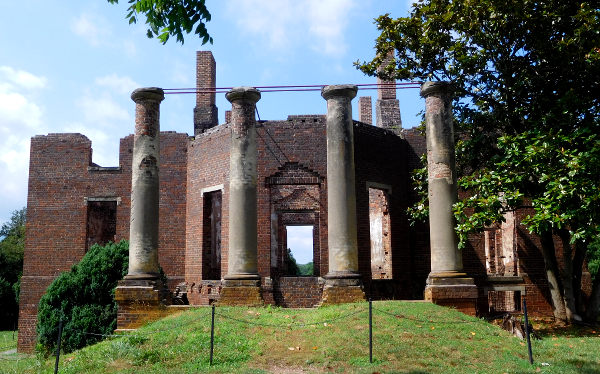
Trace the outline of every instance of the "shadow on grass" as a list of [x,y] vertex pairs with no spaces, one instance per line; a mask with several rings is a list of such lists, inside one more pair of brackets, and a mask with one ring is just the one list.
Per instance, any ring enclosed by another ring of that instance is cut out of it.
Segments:
[[576,360],[568,360],[567,362],[568,364],[573,366],[573,369],[582,374],[600,374],[600,365],[597,363],[588,361]]
[[573,325],[562,327],[549,324],[536,324],[534,321],[534,327],[535,331],[539,333],[543,337],[559,336],[564,337],[600,337],[600,326],[581,326]]

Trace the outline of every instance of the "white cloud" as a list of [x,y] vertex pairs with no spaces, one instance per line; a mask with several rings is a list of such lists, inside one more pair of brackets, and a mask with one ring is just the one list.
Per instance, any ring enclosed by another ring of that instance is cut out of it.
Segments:
[[[31,98],[39,89],[43,89],[47,83],[46,78],[3,65],[0,69],[0,174],[2,178],[0,182],[0,196],[4,197],[2,201],[3,214],[21,208],[26,204],[29,160],[30,138],[35,135],[45,133],[46,129],[43,120],[44,108]],[[10,217],[0,217],[0,219],[7,219]]]
[[[134,122],[128,110],[134,108],[135,104],[127,97],[114,96],[108,91],[93,86],[86,89],[81,97],[75,101],[75,106],[80,109],[79,121],[67,123],[60,132],[72,132],[84,134],[92,141],[93,155],[93,162],[103,166],[113,166],[118,165],[119,147],[119,137],[128,135],[134,127]],[[130,93],[132,85],[139,86],[128,77],[119,77],[112,74],[106,77],[96,79],[97,84],[119,93]]]
[[91,15],[83,13],[79,18],[74,18],[71,23],[71,30],[77,35],[84,38],[93,46],[98,46],[102,44],[111,33],[110,25],[104,18],[98,15]]
[[313,261],[313,226],[287,226],[287,246],[291,249],[292,253],[298,264],[304,264]]
[[84,134],[92,143],[93,155],[92,153],[93,162],[101,166],[118,166],[119,146],[119,138],[114,136],[114,130],[105,126],[101,127],[95,127],[89,124],[80,122],[76,122],[74,123],[67,123],[65,127],[61,130],[64,132]]
[[123,108],[113,99],[111,95],[106,93],[92,96],[91,92],[87,92],[81,99],[77,100],[76,104],[81,108],[86,121],[97,127],[99,123],[104,125],[109,124],[113,121],[128,121],[130,117],[127,111]]
[[102,77],[96,78],[95,82],[97,85],[106,87],[119,94],[130,95],[135,89],[140,87],[140,85],[127,76],[120,77],[115,73]]
[[344,35],[348,24],[349,12],[356,7],[355,0],[281,0],[277,1],[265,0],[247,0],[242,2],[231,1],[228,5],[228,11],[231,17],[235,19],[239,29],[257,39],[256,44],[262,46],[266,45],[274,49],[288,49],[301,43],[307,44],[316,51],[329,55],[346,53],[347,45]]
[[10,67],[6,66],[0,66],[0,72],[4,77],[6,79],[12,82],[17,85],[28,89],[45,88],[47,80],[44,76],[38,77],[28,72],[21,70],[16,70]]

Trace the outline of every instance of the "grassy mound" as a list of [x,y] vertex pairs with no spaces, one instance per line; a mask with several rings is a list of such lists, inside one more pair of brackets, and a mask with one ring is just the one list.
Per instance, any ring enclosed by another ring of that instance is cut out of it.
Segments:
[[[534,366],[528,364],[526,347],[522,341],[489,323],[454,311],[427,303],[387,301],[373,303],[373,364],[369,363],[368,329],[368,303],[360,303],[301,310],[268,307],[262,308],[216,307],[214,353],[213,366],[209,366],[210,342],[210,308],[199,308],[168,317],[121,338],[116,338],[61,356],[60,373],[314,373],[329,372],[352,373],[537,373],[597,373],[600,362],[600,331],[576,329],[564,334],[547,334],[542,341],[533,341]],[[20,373],[52,373],[53,360],[31,359],[31,368],[20,367]],[[11,372],[9,368],[0,363],[0,372]]]

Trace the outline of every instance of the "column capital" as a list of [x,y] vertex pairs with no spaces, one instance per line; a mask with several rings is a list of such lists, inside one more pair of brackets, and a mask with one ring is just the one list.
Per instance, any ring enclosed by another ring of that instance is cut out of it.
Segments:
[[241,86],[243,87],[235,87],[231,90],[225,94],[227,100],[232,103],[237,100],[241,99],[251,101],[255,103],[261,99],[261,94],[259,90],[253,87]]
[[324,99],[328,100],[333,97],[347,97],[351,99],[357,96],[358,87],[355,85],[330,85],[324,86],[321,90],[321,94]]
[[434,82],[426,82],[421,85],[420,91],[420,95],[425,98],[431,95],[439,92],[444,93],[452,94],[454,92],[454,88],[451,82],[445,81],[438,81]]
[[162,88],[154,87],[147,87],[145,88],[139,88],[134,90],[131,95],[131,99],[136,103],[140,100],[152,100],[160,102],[164,100],[164,92]]

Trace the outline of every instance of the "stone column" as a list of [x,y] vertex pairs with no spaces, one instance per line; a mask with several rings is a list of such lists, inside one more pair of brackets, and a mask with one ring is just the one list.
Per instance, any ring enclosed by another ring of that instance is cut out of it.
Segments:
[[159,88],[141,88],[134,91],[131,96],[132,100],[136,103],[135,128],[132,163],[132,182],[130,227],[129,270],[125,279],[148,279],[155,280],[159,278],[158,261],[159,200],[160,127],[159,121],[160,113],[160,103],[164,98],[164,91]]
[[325,286],[323,296],[324,303],[331,303],[350,302],[364,299],[358,268],[357,226],[355,180],[353,131],[352,110],[351,101],[356,96],[358,88],[354,85],[333,85],[323,87],[321,94],[327,102],[327,173],[329,271],[325,278]]
[[425,292],[425,298],[438,304],[453,306],[469,314],[475,314],[475,304],[477,297],[477,290],[472,278],[468,278],[467,274],[463,272],[462,252],[458,246],[458,239],[455,229],[456,223],[451,206],[458,200],[458,194],[456,174],[452,103],[453,86],[448,82],[425,82],[421,88],[421,96],[425,98],[426,104],[426,127],[429,195],[430,223],[431,268]]
[[225,281],[219,301],[220,305],[254,305],[263,303],[260,291],[260,276],[257,270],[257,217],[258,213],[257,202],[257,154],[255,106],[261,97],[260,91],[251,87],[236,87],[227,93],[225,98],[232,103],[231,123],[230,171],[229,198],[229,243],[228,274],[224,277]]
[[160,280],[158,260],[159,202],[160,124],[160,103],[165,97],[162,89],[153,87],[136,89],[130,97],[136,103],[135,118],[135,130],[132,161],[132,180],[130,226],[129,271],[127,276],[119,282],[115,292],[115,299],[118,304],[117,328],[121,331],[135,329],[147,321],[158,319],[167,316],[168,292]]

